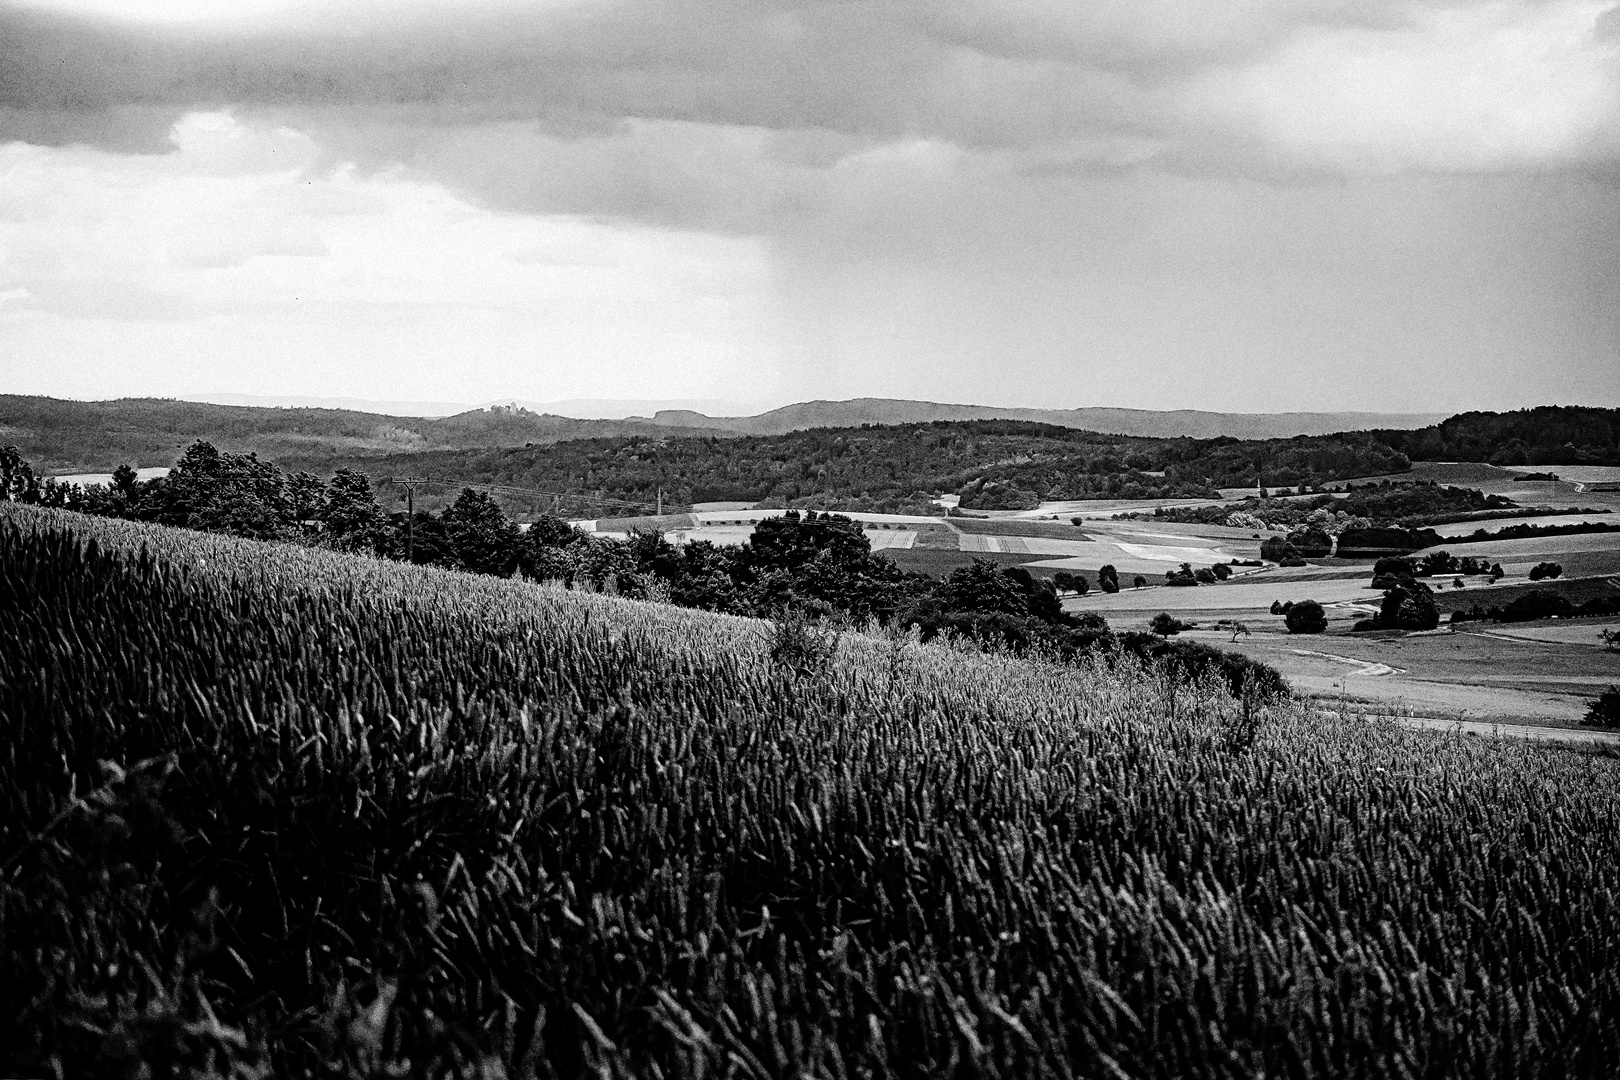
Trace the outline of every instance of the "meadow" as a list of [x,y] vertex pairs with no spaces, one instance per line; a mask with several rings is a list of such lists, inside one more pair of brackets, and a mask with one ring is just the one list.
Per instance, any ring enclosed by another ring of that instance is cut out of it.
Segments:
[[0,1074],[17,1075],[1384,1077],[1596,1077],[1620,1061],[1620,760],[1517,743],[1462,739],[1292,701],[1250,702],[1125,661],[1065,666],[868,633],[839,634],[320,551],[0,503],[0,971]]

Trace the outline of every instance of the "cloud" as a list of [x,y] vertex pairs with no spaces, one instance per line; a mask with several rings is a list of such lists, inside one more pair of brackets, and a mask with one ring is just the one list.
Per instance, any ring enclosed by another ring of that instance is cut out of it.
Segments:
[[[0,284],[30,292],[3,305],[7,349],[45,381],[74,349],[132,351],[176,388],[205,354],[243,365],[239,392],[287,392],[279,377],[302,371],[304,393],[468,398],[699,394],[770,396],[783,369],[804,395],[881,392],[1029,400],[1196,404],[1298,382],[1298,405],[1324,376],[1349,368],[1376,373],[1396,407],[1404,371],[1494,355],[1522,385],[1554,385],[1555,361],[1529,370],[1511,356],[1613,359],[1614,203],[1620,0],[594,0],[438,3],[182,0],[149,17],[112,0],[0,1]],[[389,386],[344,381],[350,369],[389,372]]]
[[[322,23],[293,8],[248,19],[200,18],[188,26],[141,24],[13,6],[0,9],[0,130],[30,141],[152,148],[154,112],[229,108],[353,136],[338,142],[365,165],[447,157],[479,140],[465,132],[527,124],[537,143],[625,144],[625,123],[683,126],[700,145],[718,128],[783,135],[819,133],[859,145],[927,139],[984,152],[1022,154],[1038,166],[1133,167],[1154,159],[1186,171],[1204,167],[1414,167],[1467,170],[1613,159],[1620,88],[1614,33],[1616,0],[1371,0],[1104,0],[1083,5],[1051,0],[967,0],[857,4],[780,0],[668,0],[648,3],[337,5]],[[496,192],[512,190],[511,166],[491,161],[488,182]],[[752,143],[725,151],[736,160],[758,151]]]
[[755,389],[771,372],[746,366],[769,353],[774,307],[762,251],[750,240],[555,216],[516,216],[486,209],[399,170],[367,172],[322,164],[303,135],[221,114],[188,114],[173,127],[169,155],[133,156],[83,148],[0,145],[0,283],[7,285],[3,338],[9,388],[84,394],[173,390],[199,385],[250,392],[271,391],[291,380],[322,393],[370,392],[379,377],[418,396],[435,387],[471,401],[511,394],[575,396],[605,388],[626,397],[654,389],[669,366],[692,368],[699,386]]

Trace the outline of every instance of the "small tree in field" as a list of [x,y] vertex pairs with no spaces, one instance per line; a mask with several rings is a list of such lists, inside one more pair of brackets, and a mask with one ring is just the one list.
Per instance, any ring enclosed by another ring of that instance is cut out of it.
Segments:
[[1177,635],[1184,630],[1191,628],[1190,624],[1185,623],[1166,612],[1161,612],[1151,619],[1149,625],[1151,631],[1159,636],[1166,637]]
[[1293,604],[1288,610],[1285,616],[1285,624],[1291,634],[1315,634],[1324,632],[1327,627],[1327,619],[1321,604],[1311,599],[1307,599]]
[[1591,705],[1582,723],[1589,726],[1610,727],[1620,726],[1620,684],[1611,684]]
[[1148,583],[1145,577],[1138,575],[1134,577],[1133,585],[1135,589],[1140,589],[1146,586]]

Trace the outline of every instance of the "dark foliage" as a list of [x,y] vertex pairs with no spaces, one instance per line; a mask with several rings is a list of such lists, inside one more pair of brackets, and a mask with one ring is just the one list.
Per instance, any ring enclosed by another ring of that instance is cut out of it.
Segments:
[[1285,613],[1285,625],[1291,634],[1315,634],[1324,632],[1327,627],[1327,619],[1321,604],[1310,599],[1292,603]]
[[1437,628],[1439,621],[1439,614],[1432,590],[1427,584],[1411,579],[1403,579],[1385,592],[1377,621],[1377,628],[1421,631]]
[[1482,462],[1505,466],[1579,464],[1620,464],[1620,409],[1556,406],[1543,406],[1504,413],[1473,412],[1456,415],[1434,426],[1413,431],[1376,431],[1368,436],[1409,456],[1412,460]]
[[1589,708],[1583,719],[1583,724],[1608,728],[1620,727],[1620,684],[1612,684],[1602,692]]

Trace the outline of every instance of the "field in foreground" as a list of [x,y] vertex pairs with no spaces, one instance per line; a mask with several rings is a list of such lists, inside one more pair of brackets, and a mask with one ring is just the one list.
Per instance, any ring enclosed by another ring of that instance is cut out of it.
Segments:
[[1620,1057],[1620,761],[1516,744],[1462,740],[1276,704],[1251,714],[1217,687],[1178,686],[1141,670],[1073,669],[846,634],[827,665],[772,661],[765,624],[491,579],[3,506],[0,522],[0,965],[0,1074],[92,1075],[250,1075],[266,1063],[285,1074],[767,1076],[1600,1076]]

